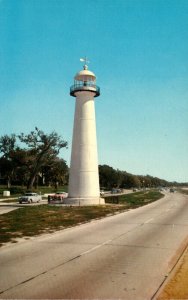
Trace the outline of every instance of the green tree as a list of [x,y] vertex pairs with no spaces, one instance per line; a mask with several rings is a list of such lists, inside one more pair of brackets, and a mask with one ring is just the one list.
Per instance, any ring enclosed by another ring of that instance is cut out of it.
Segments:
[[30,173],[29,179],[28,180],[27,187],[28,189],[32,189],[34,183],[37,176],[41,171],[42,167],[49,164],[49,162],[53,162],[59,153],[60,149],[64,148],[62,147],[67,147],[67,142],[63,140],[62,139],[56,132],[53,132],[49,134],[45,134],[44,132],[40,130],[39,130],[36,126],[35,131],[32,131],[28,134],[26,134],[22,133],[18,136],[21,142],[26,144],[27,145],[30,156],[30,165],[28,166]]
[[42,173],[43,183],[49,186],[53,185],[56,189],[58,186],[58,185],[62,185],[67,184],[68,178],[68,167],[65,160],[57,157],[57,158],[53,159],[55,160],[49,164],[44,166],[42,169]]
[[33,161],[33,158],[30,153],[30,150],[26,149],[17,149],[17,151],[13,152],[12,156],[13,160],[16,165],[16,167],[14,179],[16,182],[22,185],[27,185],[28,180],[30,175],[30,171],[29,168]]
[[139,178],[135,175],[130,174],[128,173],[124,173],[124,176],[122,182],[122,187],[126,188],[139,187],[140,187],[140,182]]
[[109,189],[118,185],[118,178],[119,180],[118,172],[114,169],[111,167],[107,165],[100,165],[99,168],[99,175],[100,185],[101,187],[105,187]]
[[11,184],[11,181],[15,173],[15,169],[17,168],[16,160],[15,162],[14,157],[15,152],[19,151],[19,147],[16,144],[16,136],[13,134],[9,136],[7,135],[3,135],[5,136],[0,137],[0,151],[1,155],[0,162],[0,166],[1,176],[3,176],[7,183],[7,188],[10,188]]
[[17,135],[13,134],[9,136],[7,135],[5,135],[0,138],[0,153],[2,153],[2,156],[5,158],[9,159],[10,157],[10,153],[16,149],[17,148],[16,143],[16,136]]

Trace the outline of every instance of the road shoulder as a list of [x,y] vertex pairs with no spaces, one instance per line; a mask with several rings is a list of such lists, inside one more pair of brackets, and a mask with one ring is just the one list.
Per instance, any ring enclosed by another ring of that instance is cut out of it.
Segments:
[[188,245],[187,245],[182,254],[175,265],[167,279],[162,286],[157,294],[155,298],[157,300],[179,300],[188,299],[188,283],[187,285],[188,279]]

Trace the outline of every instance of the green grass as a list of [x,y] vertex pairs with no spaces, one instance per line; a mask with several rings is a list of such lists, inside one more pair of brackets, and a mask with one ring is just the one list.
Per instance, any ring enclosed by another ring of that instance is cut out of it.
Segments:
[[41,187],[36,188],[38,189],[33,189],[33,192],[42,193],[40,194],[54,193],[58,191],[62,191],[67,192],[68,190],[68,186],[60,186],[56,189],[53,187],[39,186]]
[[182,189],[178,189],[178,193],[179,191],[180,193],[188,195],[188,190]]
[[44,233],[48,233],[65,228],[76,225],[80,223],[86,222],[93,219],[103,217],[109,214],[113,214],[119,211],[125,210],[124,206],[113,205],[103,206],[94,206],[72,207],[53,206],[45,205],[39,205],[41,206],[26,207],[17,209],[6,214],[0,215],[0,245],[7,242],[15,242],[15,239],[21,237],[26,237],[35,236]]
[[[130,208],[134,208],[145,205],[151,202],[155,201],[164,196],[164,195],[157,191],[143,191],[136,193],[118,196],[119,204],[113,204],[97,206],[93,206],[71,207],[51,205],[27,206],[23,207],[5,214],[0,215],[0,246],[7,242],[15,243],[17,238],[23,237],[26,238],[44,233],[49,233],[82,223],[87,222],[93,219],[105,217],[106,215],[113,214],[124,211]],[[109,202],[113,200],[114,196],[104,199]]]
[[158,191],[156,190],[150,190],[148,191],[142,191],[125,195],[120,195],[115,198],[114,196],[108,197],[105,198],[105,201],[109,203],[113,203],[114,201],[118,201],[119,204],[123,204],[130,208],[134,208],[142,206],[157,200],[163,197],[164,195]]

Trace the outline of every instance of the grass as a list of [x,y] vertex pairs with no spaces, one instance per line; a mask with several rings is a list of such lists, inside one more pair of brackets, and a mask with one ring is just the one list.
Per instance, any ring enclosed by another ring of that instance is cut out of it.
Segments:
[[125,210],[125,206],[120,206],[114,205],[110,206],[94,206],[72,207],[53,206],[45,205],[39,205],[41,206],[26,207],[17,209],[6,214],[0,215],[0,245],[7,242],[16,242],[15,238],[25,237],[29,237],[38,235],[44,233],[49,233],[82,223],[86,222],[90,220],[103,217],[109,214],[113,214],[119,211]]
[[105,198],[105,201],[109,203],[113,203],[115,201],[119,203],[119,204],[123,204],[127,206],[129,208],[136,208],[147,204],[157,200],[165,196],[158,191],[156,190],[150,190],[148,191],[142,191],[125,195],[121,195],[115,198],[114,196],[108,197]]
[[178,193],[179,191],[180,193],[188,195],[188,190],[182,189],[178,189]]
[[[157,200],[164,196],[160,192],[154,191],[145,191],[132,194],[118,196],[119,200],[119,204],[113,204],[97,206],[93,206],[71,207],[50,205],[28,206],[23,207],[5,214],[0,215],[0,247],[5,243],[9,242],[16,243],[18,238],[26,238],[44,233],[50,233],[82,223],[98,218],[102,218],[110,214],[113,214],[127,210],[129,208],[135,208]],[[110,202],[110,197],[105,199]]]

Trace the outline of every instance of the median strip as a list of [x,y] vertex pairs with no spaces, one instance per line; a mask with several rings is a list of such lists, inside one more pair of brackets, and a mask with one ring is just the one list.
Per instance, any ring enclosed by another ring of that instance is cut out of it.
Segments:
[[127,210],[148,204],[163,197],[164,195],[157,191],[145,191],[137,193],[119,196],[119,204],[110,203],[106,203],[106,205],[96,206],[77,206],[49,205],[42,204],[38,206],[34,205],[28,206],[27,204],[23,207],[0,216],[0,246],[8,242],[15,243],[21,238],[29,239],[28,238],[46,233],[50,233],[90,221],[94,219],[102,218],[109,215],[113,215]]

